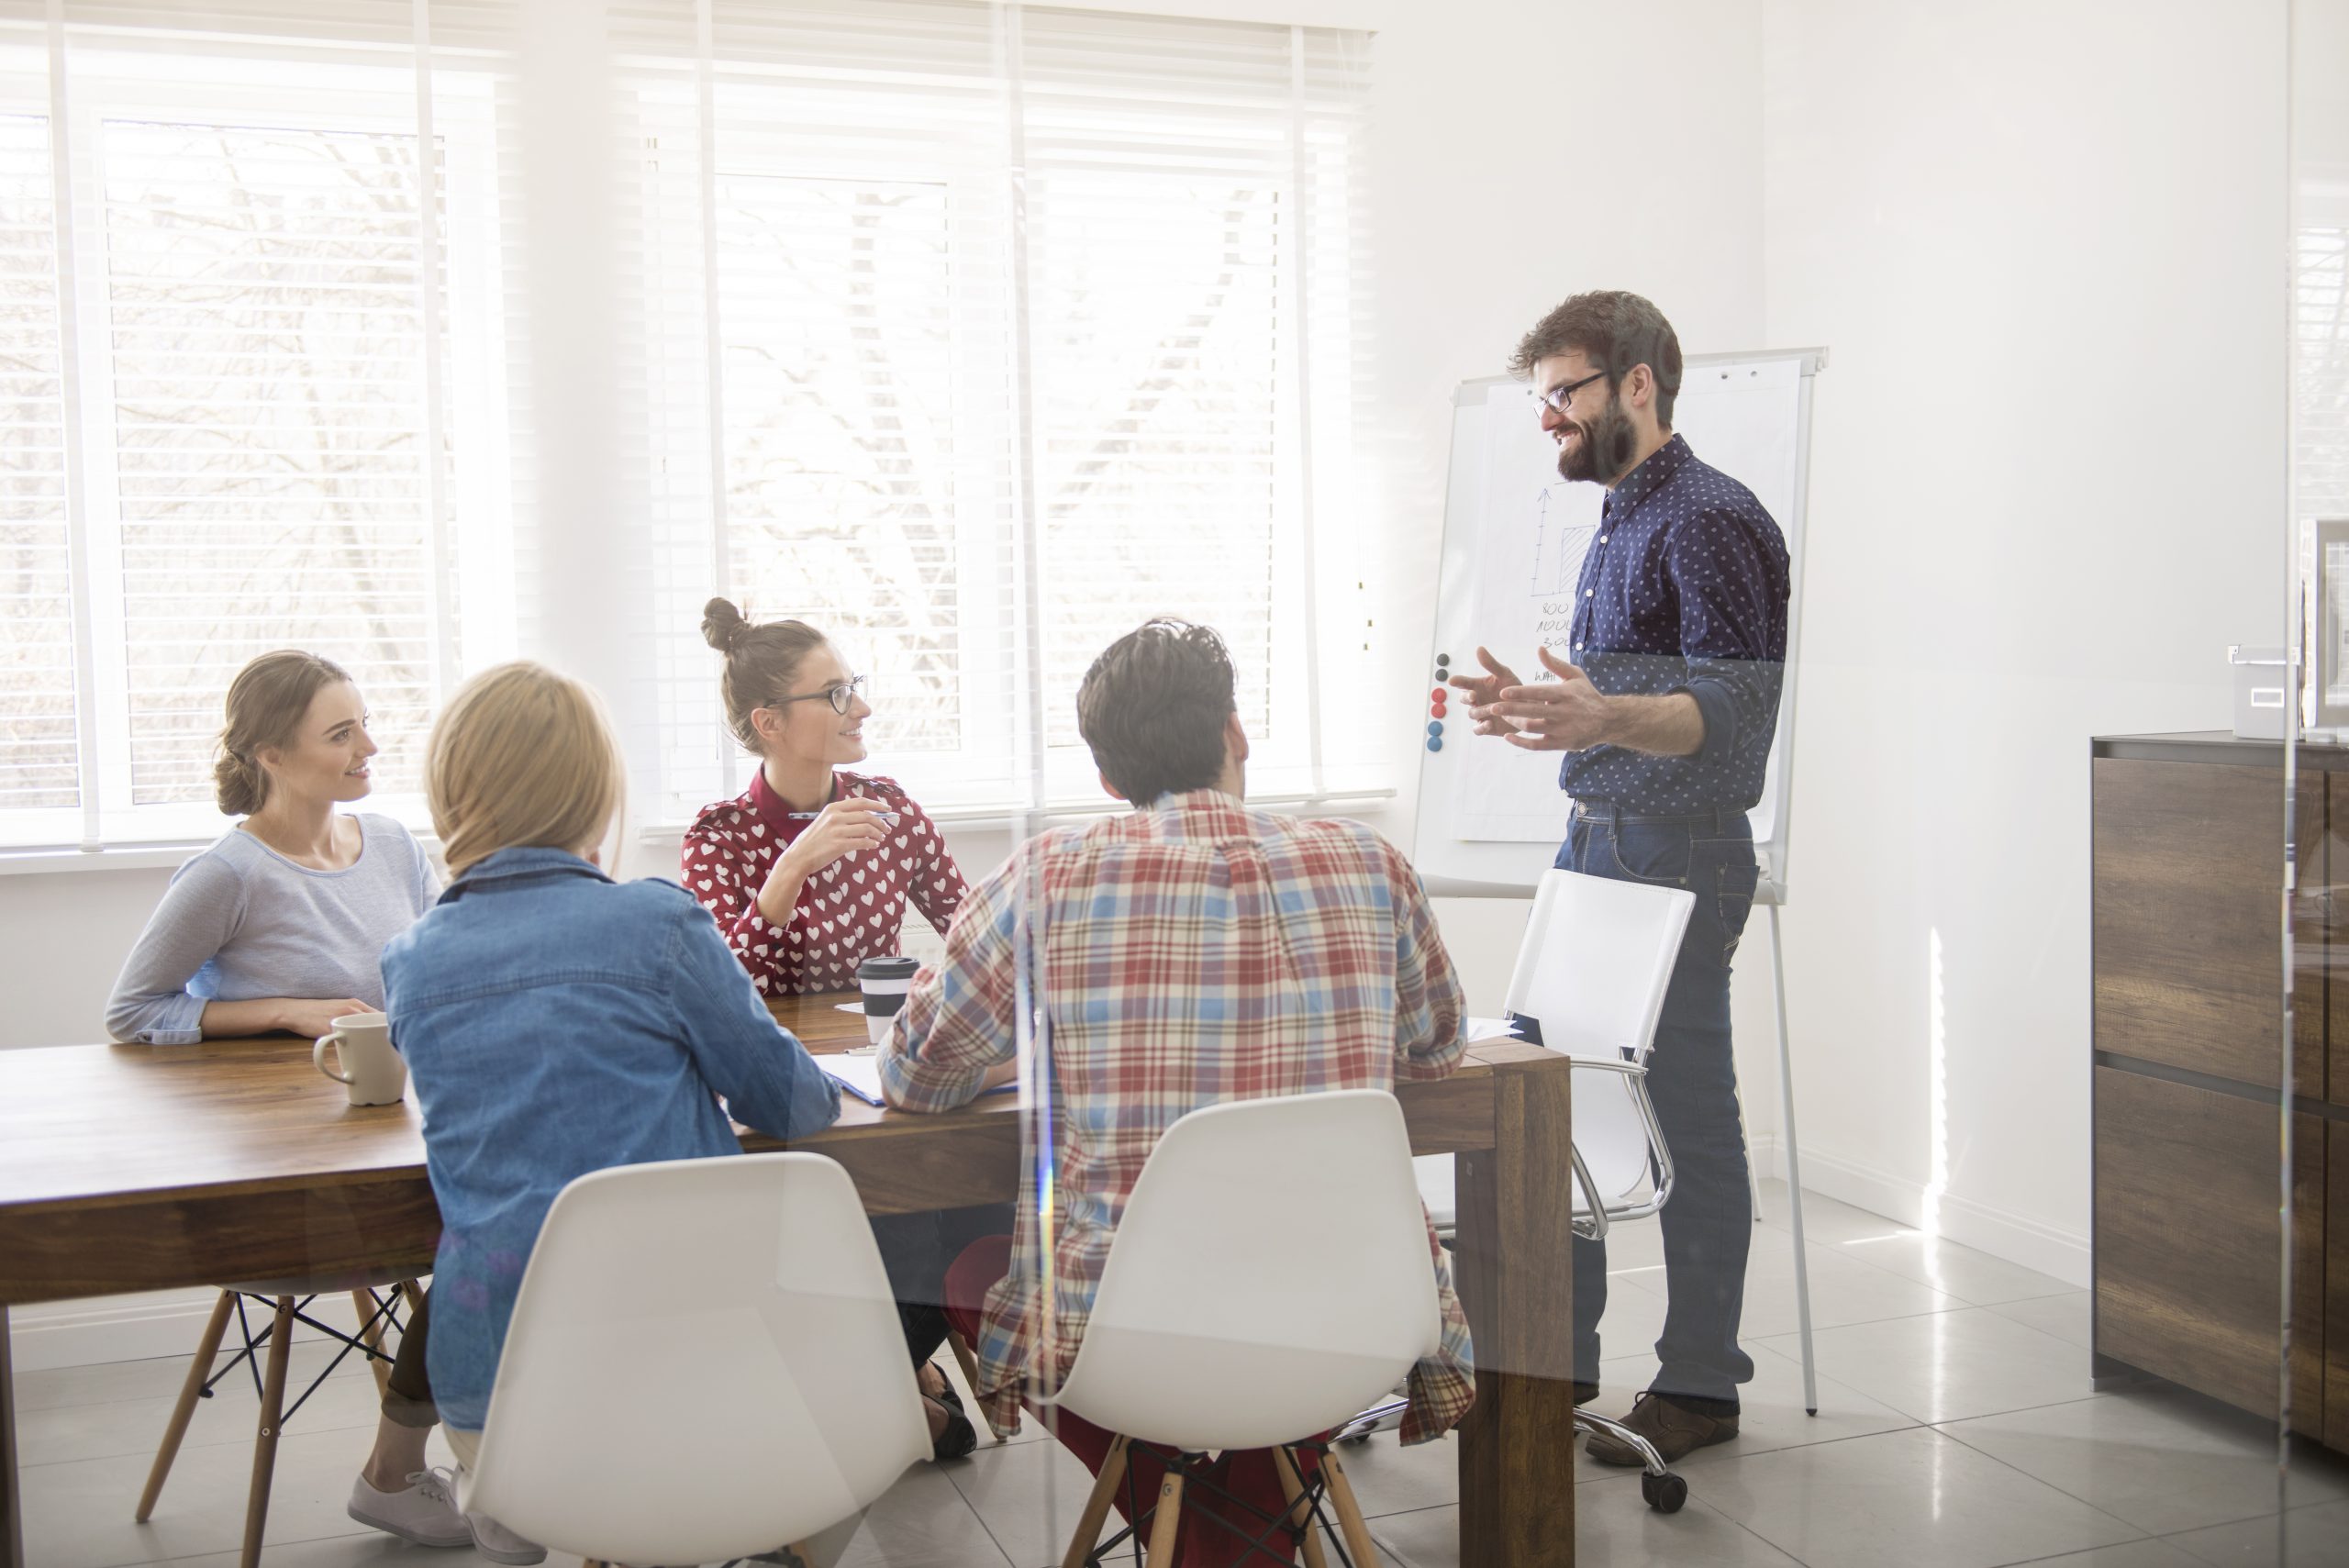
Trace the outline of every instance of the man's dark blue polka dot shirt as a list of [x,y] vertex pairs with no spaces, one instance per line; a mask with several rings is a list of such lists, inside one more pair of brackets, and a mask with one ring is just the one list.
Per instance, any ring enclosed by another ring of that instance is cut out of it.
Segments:
[[1677,434],[1620,482],[1606,501],[1599,528],[1581,568],[1567,656],[1607,695],[1690,693],[1704,717],[1702,749],[1689,757],[1659,757],[1606,745],[1565,754],[1561,786],[1577,799],[1645,815],[1670,816],[1752,807],[1760,799],[1780,695],[1787,632],[1789,560],[1780,528],[1747,486],[1699,461]]

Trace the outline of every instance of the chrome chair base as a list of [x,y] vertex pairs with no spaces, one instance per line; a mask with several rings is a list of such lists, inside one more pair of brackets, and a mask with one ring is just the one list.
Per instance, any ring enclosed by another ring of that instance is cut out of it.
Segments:
[[[1615,1419],[1577,1408],[1573,1417],[1575,1430],[1586,1433],[1605,1433],[1638,1451],[1642,1461],[1642,1492],[1644,1500],[1657,1511],[1669,1514],[1679,1511],[1688,1495],[1686,1481],[1671,1470],[1649,1440]],[[1399,1429],[1408,1402],[1398,1397],[1371,1407],[1338,1429],[1332,1442],[1360,1444],[1377,1433]]]

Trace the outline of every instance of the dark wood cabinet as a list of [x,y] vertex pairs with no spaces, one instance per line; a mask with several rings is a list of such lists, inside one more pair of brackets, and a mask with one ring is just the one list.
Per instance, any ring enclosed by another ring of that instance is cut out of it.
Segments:
[[[2209,735],[2099,739],[2091,757],[2095,1346],[2103,1368],[2143,1370],[2270,1418],[2278,1408],[2282,1315],[2281,1088],[2292,1105],[2291,1403],[2295,1429],[2349,1452],[2349,984],[2332,984],[2334,964],[2349,965],[2349,891],[2334,899],[2332,868],[2349,874],[2349,752],[2303,748],[2289,816],[2294,851],[2288,905],[2283,746]],[[2290,1007],[2289,1084],[2285,1084],[2287,973]]]
[[2329,1141],[2330,1125],[2321,1117],[2297,1112],[2294,1118],[2294,1242],[2293,1252],[2292,1424],[2295,1430],[2322,1441],[2329,1427],[2325,1416],[2330,1277],[2327,1259]]
[[2280,1336],[2277,1114],[2270,1105],[2100,1065],[2094,1072],[2098,1351],[2245,1408],[2276,1407]]
[[2323,1440],[2330,1448],[2349,1452],[2349,1120],[2329,1121],[2326,1179],[2328,1197],[2323,1222],[2326,1301],[2323,1341],[2318,1351],[2323,1367]]
[[2332,1105],[2349,1106],[2349,975],[2333,984],[2332,972],[2335,961],[2349,967],[2349,889],[2333,892],[2334,868],[2349,880],[2349,768],[2326,772],[2327,826],[2321,836],[2324,862],[2318,875],[2303,878],[2296,908],[2295,931],[2319,930],[2324,939],[2313,953],[2300,953],[2299,973],[2316,973],[2324,993],[2324,1034],[2329,1043],[2326,1075],[2303,1079],[2299,1092],[2326,1098]]
[[2270,1087],[2278,1081],[2282,1019],[2281,944],[2285,812],[2281,772],[2228,765],[2098,759],[2093,765],[2095,1049]]

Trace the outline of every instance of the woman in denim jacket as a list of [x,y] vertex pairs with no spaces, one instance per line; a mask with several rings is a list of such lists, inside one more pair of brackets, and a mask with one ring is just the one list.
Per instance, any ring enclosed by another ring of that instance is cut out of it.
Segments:
[[599,848],[620,813],[624,769],[600,704],[584,687],[536,663],[501,665],[470,681],[434,727],[427,762],[429,803],[453,880],[434,908],[384,950],[383,973],[394,1042],[406,1060],[424,1123],[428,1170],[444,1225],[436,1262],[429,1373],[452,1450],[471,1463],[523,1272],[550,1206],[572,1178],[613,1165],[739,1153],[729,1114],[783,1140],[804,1138],[836,1119],[840,1092],[796,1039],[774,1023],[704,910],[676,884],[653,879],[617,884],[598,869]]

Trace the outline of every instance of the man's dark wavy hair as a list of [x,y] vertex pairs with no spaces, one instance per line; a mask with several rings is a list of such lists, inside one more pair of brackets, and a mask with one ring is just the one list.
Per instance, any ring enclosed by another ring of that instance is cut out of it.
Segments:
[[1077,697],[1078,728],[1105,779],[1137,807],[1165,795],[1208,787],[1223,771],[1225,722],[1236,710],[1234,668],[1226,644],[1213,628],[1160,616],[1111,643],[1094,662],[1082,681]]
[[1682,384],[1683,357],[1675,331],[1661,311],[1644,297],[1624,291],[1592,291],[1571,296],[1544,316],[1521,339],[1508,363],[1511,374],[1528,380],[1540,360],[1577,350],[1587,357],[1594,370],[1607,373],[1612,393],[1634,366],[1644,363],[1650,367],[1657,386],[1655,405],[1659,424],[1670,429],[1674,406]]

